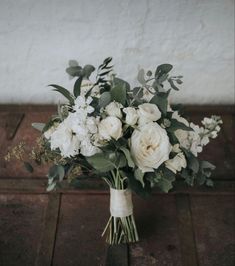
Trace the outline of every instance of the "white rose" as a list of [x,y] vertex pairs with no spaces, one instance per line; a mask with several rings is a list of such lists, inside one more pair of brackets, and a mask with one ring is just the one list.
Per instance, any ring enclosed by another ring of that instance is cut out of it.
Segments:
[[110,116],[114,116],[120,118],[122,118],[122,114],[121,109],[123,107],[122,104],[119,103],[114,101],[115,102],[112,102],[105,107],[105,112]]
[[138,119],[138,114],[135,108],[131,107],[126,107],[128,108],[124,108],[123,111],[126,115],[126,119],[125,120],[126,124],[127,124],[132,126],[136,124]]
[[116,117],[112,116],[109,116],[102,120],[98,126],[99,134],[101,138],[102,139],[106,140],[110,140],[112,138],[116,139],[115,140],[119,139],[122,135],[122,124],[120,120]]
[[145,103],[138,106],[138,108],[139,124],[141,125],[145,124],[149,122],[152,122],[156,121],[161,118],[161,113],[157,106],[154,104],[149,103]]
[[177,154],[174,158],[170,159],[165,162],[165,166],[170,170],[176,174],[177,172],[181,171],[182,168],[185,168],[187,164],[185,156],[184,156],[183,152],[181,152]]
[[166,131],[156,123],[151,122],[144,125],[135,130],[132,135],[130,141],[130,147],[131,153],[136,164],[140,168],[142,172],[152,172],[156,169],[165,161],[169,159],[169,154],[171,150],[171,146]]

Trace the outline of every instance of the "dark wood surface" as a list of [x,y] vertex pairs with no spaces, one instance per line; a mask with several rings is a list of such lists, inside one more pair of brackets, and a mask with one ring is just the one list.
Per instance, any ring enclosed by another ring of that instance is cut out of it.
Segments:
[[26,172],[19,162],[6,163],[3,158],[9,148],[24,140],[31,147],[39,133],[31,127],[31,122],[45,122],[52,113],[56,110],[56,106],[19,106],[0,105],[0,266],[28,266],[34,265],[43,266],[65,266],[69,265],[92,266],[110,265],[115,266],[146,266],[157,265],[178,266],[235,266],[235,217],[234,213],[235,197],[235,181],[234,177],[235,161],[235,119],[234,106],[186,106],[186,114],[195,122],[199,122],[203,117],[213,114],[221,115],[224,122],[221,134],[206,147],[201,157],[208,160],[217,165],[213,178],[215,184],[214,188],[198,187],[188,187],[181,181],[177,181],[175,189],[167,195],[156,190],[151,198],[144,200],[134,195],[134,212],[141,241],[133,245],[107,246],[100,236],[107,220],[109,215],[109,194],[106,186],[98,180],[87,181],[80,185],[79,189],[74,189],[65,184],[61,190],[51,193],[45,192],[47,167],[39,168],[32,174]]

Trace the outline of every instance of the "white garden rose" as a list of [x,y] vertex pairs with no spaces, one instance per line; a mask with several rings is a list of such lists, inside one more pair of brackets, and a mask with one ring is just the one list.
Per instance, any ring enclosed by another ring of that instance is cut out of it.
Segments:
[[135,108],[131,107],[126,107],[128,108],[124,108],[123,111],[126,115],[125,123],[131,126],[135,125],[137,122],[138,118],[138,114]]
[[139,125],[141,125],[145,124],[149,122],[154,122],[161,118],[161,113],[157,106],[154,104],[149,103],[145,103],[138,106],[138,110],[139,122],[138,120]]
[[177,154],[176,155],[174,158],[170,159],[165,162],[165,166],[174,173],[176,174],[177,172],[181,171],[181,169],[186,167],[187,164],[186,159],[183,153],[184,152],[181,152]]
[[130,141],[130,146],[131,154],[135,162],[139,169],[143,172],[152,172],[156,169],[165,161],[169,159],[169,155],[171,151],[171,146],[166,131],[160,126],[157,123],[151,122],[144,125],[135,130],[132,135]]
[[122,135],[122,124],[120,120],[116,117],[112,116],[109,116],[102,120],[101,121],[98,126],[99,134],[100,138],[105,140],[109,140],[112,138],[116,140],[120,138]]
[[110,103],[105,107],[105,112],[110,116],[114,116],[120,118],[122,118],[122,114],[121,109],[123,107],[122,104],[121,104],[117,102],[114,101]]

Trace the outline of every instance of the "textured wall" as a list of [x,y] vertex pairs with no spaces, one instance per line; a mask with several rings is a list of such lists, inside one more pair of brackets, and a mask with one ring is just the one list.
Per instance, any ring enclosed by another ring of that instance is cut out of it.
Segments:
[[184,83],[180,92],[175,94],[173,102],[198,103],[234,103],[234,0],[106,0],[0,0],[0,102],[15,103],[48,103],[55,102],[60,98],[45,85],[55,83],[71,88],[73,83],[64,72],[69,59],[76,59],[82,64],[90,63],[96,66],[107,56],[113,56],[116,70],[120,77],[129,80],[130,84],[135,84],[135,79],[138,68],[154,68],[158,64],[168,62],[175,66],[175,73],[184,74]]

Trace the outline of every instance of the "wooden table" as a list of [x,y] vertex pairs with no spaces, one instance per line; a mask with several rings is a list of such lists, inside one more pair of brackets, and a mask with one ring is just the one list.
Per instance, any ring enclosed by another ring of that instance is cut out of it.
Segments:
[[215,184],[214,188],[207,188],[203,187],[189,188],[181,181],[177,181],[175,189],[167,195],[156,190],[148,200],[134,196],[134,208],[135,216],[141,241],[136,244],[108,247],[100,236],[107,220],[109,215],[109,193],[101,181],[81,183],[79,190],[68,187],[53,193],[46,193],[45,188],[47,180],[45,176],[47,171],[46,167],[37,170],[32,174],[26,172],[20,163],[15,162],[7,163],[2,159],[9,147],[16,145],[20,140],[24,140],[31,146],[39,133],[31,127],[31,122],[45,122],[56,109],[54,106],[18,106],[0,105],[0,266],[31,266],[35,265],[48,266],[64,266],[75,265],[83,266],[118,265],[149,266],[154,265],[181,266],[235,266],[235,232],[234,197],[235,141],[234,134],[235,122],[233,106],[186,106],[186,115],[193,121],[198,122],[205,116],[217,114],[222,116],[224,123],[220,136],[206,147],[204,153],[201,157],[208,160],[217,165],[213,178]]

